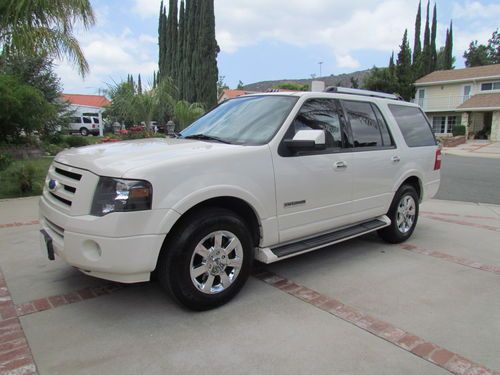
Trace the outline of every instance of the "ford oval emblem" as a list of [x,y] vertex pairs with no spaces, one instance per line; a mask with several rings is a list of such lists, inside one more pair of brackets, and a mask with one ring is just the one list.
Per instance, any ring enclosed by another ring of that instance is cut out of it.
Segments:
[[55,191],[57,189],[58,185],[58,181],[54,180],[55,179],[50,179],[48,183],[48,189],[51,191]]

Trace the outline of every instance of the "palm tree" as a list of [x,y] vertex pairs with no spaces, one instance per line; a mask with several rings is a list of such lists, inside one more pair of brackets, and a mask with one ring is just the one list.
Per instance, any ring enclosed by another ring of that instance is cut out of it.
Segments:
[[73,27],[76,22],[80,22],[86,29],[95,23],[95,17],[89,0],[1,0],[0,5],[0,51],[6,55],[17,53],[32,55],[45,54],[58,58],[66,57],[73,62],[82,76],[89,72],[89,67],[77,40],[73,34]]
[[199,103],[190,103],[182,100],[178,101],[174,104],[174,118],[176,122],[177,126],[177,131],[181,131],[204,114],[205,112],[203,106]]

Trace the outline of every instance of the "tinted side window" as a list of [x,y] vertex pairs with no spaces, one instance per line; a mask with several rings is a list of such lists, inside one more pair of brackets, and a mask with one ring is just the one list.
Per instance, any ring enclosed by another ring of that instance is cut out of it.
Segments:
[[394,143],[389,130],[388,127],[387,123],[385,119],[377,106],[372,104],[375,114],[379,123],[379,126],[382,137],[384,147],[389,147],[394,146]]
[[419,147],[436,145],[436,142],[430,126],[425,116],[419,108],[397,105],[389,105],[389,108],[394,116],[406,142],[409,147]]
[[353,135],[354,145],[355,148],[368,147],[382,147],[383,143],[378,121],[370,104],[366,102],[346,101],[342,101],[344,106],[350,123]]
[[81,123],[81,118],[79,117],[72,117],[71,120],[72,123]]
[[335,101],[330,99],[312,99],[306,101],[301,108],[291,126],[291,130],[289,130],[286,136],[287,139],[291,139],[300,130],[325,130],[326,149],[339,148],[342,146],[342,133],[340,115]]
[[87,124],[91,124],[92,123],[91,118],[87,117],[83,117],[83,122]]

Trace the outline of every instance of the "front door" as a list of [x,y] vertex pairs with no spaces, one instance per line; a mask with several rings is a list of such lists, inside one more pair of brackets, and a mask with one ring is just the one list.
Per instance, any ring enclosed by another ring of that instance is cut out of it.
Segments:
[[350,165],[352,154],[348,146],[347,134],[342,112],[337,100],[329,99],[310,99],[305,102],[285,135],[284,139],[292,139],[298,130],[319,129],[325,130],[326,150],[292,153],[282,142],[274,161],[279,229],[280,243],[312,235],[322,231],[327,231],[350,223],[350,218],[352,207],[352,177]]

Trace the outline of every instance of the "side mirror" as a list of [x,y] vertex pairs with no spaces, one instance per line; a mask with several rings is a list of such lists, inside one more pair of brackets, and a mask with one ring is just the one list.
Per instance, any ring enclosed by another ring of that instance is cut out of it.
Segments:
[[325,150],[326,146],[325,134],[324,130],[299,130],[295,135],[293,139],[284,140],[284,144],[293,152],[304,151]]

